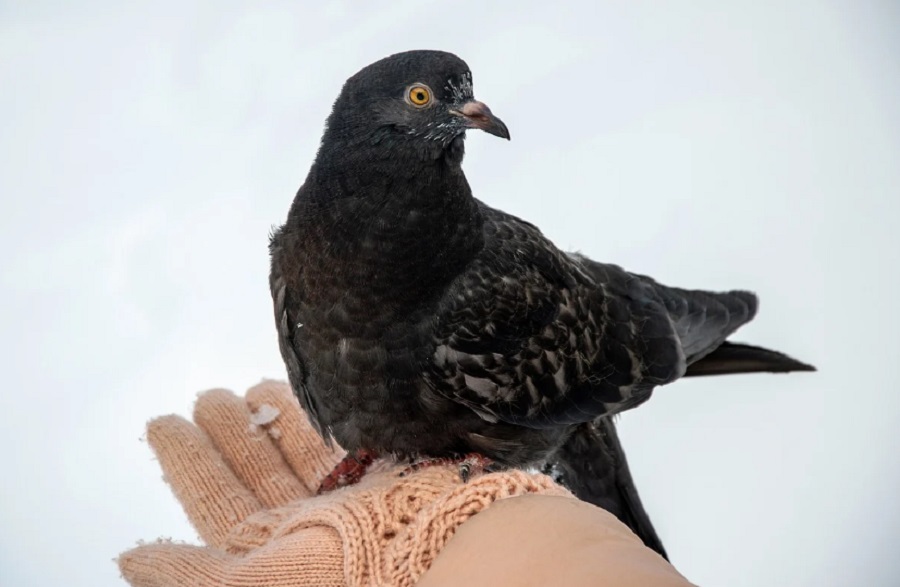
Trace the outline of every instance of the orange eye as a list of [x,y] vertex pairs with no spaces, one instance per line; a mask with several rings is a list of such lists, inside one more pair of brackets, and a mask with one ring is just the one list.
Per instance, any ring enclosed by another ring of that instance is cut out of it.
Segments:
[[431,92],[429,88],[422,84],[415,84],[409,88],[407,95],[410,103],[418,107],[427,106],[431,101]]

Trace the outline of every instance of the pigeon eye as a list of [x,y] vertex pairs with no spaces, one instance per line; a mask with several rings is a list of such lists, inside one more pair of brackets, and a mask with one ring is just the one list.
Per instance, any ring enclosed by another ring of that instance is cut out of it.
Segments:
[[422,84],[417,84],[409,87],[407,94],[408,101],[415,106],[422,107],[428,105],[431,101],[431,92],[429,88]]

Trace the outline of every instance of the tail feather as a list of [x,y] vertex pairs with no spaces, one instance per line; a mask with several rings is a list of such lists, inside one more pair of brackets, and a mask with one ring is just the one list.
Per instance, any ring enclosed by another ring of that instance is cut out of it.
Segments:
[[745,344],[729,342],[725,341],[710,353],[688,366],[684,376],[697,376],[762,372],[783,373],[798,371],[816,371],[815,367],[792,358],[780,352]]
[[553,470],[559,482],[568,488],[580,499],[609,511],[625,524],[649,547],[668,560],[667,554],[643,506],[630,473],[624,451],[619,441],[614,422],[609,418],[600,418],[594,422],[579,425],[571,436],[555,455]]

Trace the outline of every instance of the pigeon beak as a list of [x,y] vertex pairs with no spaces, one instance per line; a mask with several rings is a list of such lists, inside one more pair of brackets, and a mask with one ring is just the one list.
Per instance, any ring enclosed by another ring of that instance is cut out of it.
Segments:
[[493,115],[489,107],[480,101],[472,100],[464,103],[459,109],[451,109],[450,113],[456,116],[463,118],[466,128],[475,128],[480,129],[490,134],[509,140],[510,136],[509,132],[506,126],[500,119]]

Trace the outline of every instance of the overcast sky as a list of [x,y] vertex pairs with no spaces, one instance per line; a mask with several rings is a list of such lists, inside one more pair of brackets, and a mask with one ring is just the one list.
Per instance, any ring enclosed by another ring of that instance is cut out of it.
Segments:
[[682,287],[754,289],[761,297],[761,313],[737,338],[779,349],[820,366],[819,374],[745,376],[674,383],[620,421],[623,439],[639,489],[677,569],[702,585],[896,585],[900,579],[900,437],[898,313],[900,141],[900,6],[895,2],[496,2],[314,2],[150,2],[30,2],[0,2],[0,331],[5,382],[0,399],[0,585],[121,586],[113,558],[140,539],[197,540],[141,439],[146,420],[164,413],[190,414],[196,392],[221,385],[241,392],[264,377],[283,377],[267,287],[267,232],[282,220],[317,148],[324,119],[344,79],[368,63],[399,50],[429,48],[453,51],[470,63],[477,93],[509,125],[513,141],[470,135],[465,169],[477,197],[538,224],[557,244]]

